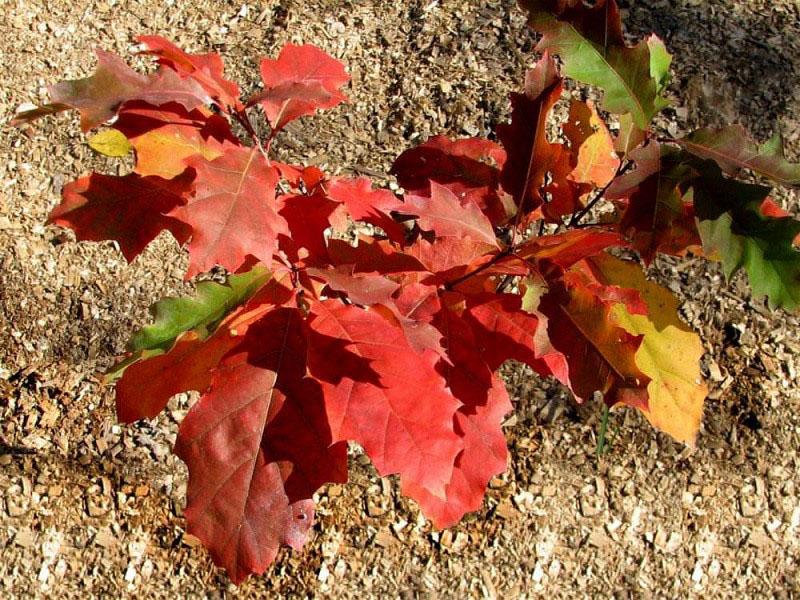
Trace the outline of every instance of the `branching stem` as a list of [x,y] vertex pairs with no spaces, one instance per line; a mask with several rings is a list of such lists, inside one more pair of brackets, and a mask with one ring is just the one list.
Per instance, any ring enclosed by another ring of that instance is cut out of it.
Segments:
[[604,199],[605,195],[610,187],[616,180],[630,169],[632,165],[632,161],[626,161],[620,165],[611,181],[598,191],[589,203],[580,211],[574,214],[568,224],[568,227],[574,227],[578,226],[580,222],[597,204],[600,200]]
[[269,162],[268,149],[266,151],[262,146],[261,141],[250,120],[245,109],[240,109],[233,113],[234,118],[240,123],[253,141],[255,145],[262,154]]

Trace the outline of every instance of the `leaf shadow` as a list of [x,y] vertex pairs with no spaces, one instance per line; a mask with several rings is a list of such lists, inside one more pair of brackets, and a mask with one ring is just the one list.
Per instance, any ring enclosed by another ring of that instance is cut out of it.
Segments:
[[796,14],[775,4],[771,9],[761,9],[753,3],[741,2],[716,3],[682,0],[667,2],[620,0],[620,7],[628,12],[623,16],[627,33],[639,39],[654,32],[663,39],[674,56],[672,90],[689,110],[688,125],[693,128],[703,125],[719,126],[732,122],[740,122],[760,137],[766,137],[775,131],[779,119],[796,110],[797,91],[800,83],[800,49],[794,41],[800,32]]
[[316,378],[322,381],[338,385],[343,379],[347,378],[360,383],[383,387],[380,376],[372,367],[370,359],[363,357],[348,349],[350,342],[311,330],[308,334],[309,346],[309,371]]

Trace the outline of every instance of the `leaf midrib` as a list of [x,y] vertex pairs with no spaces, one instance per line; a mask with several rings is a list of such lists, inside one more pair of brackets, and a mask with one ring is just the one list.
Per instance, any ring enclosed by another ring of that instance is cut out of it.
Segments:
[[[571,24],[559,21],[548,14],[549,18],[560,26],[563,26],[570,30],[580,41],[571,45],[575,46],[579,46],[579,51],[581,45],[588,45],[592,51],[608,68],[619,81],[629,96],[634,101],[639,113],[634,116],[635,121],[640,119],[642,123],[646,121],[646,114],[642,103],[631,87],[622,76],[611,64],[608,60],[605,54],[600,52],[594,44],[586,38]],[[571,61],[567,61],[566,57],[562,56],[566,63]],[[609,92],[604,90],[606,94]]]

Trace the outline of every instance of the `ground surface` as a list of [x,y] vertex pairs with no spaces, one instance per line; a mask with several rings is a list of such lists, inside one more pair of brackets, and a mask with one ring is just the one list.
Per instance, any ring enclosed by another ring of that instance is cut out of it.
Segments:
[[[698,260],[658,261],[651,274],[674,285],[687,320],[703,334],[709,352],[703,363],[712,389],[696,451],[687,450],[653,431],[631,412],[612,414],[612,451],[598,463],[594,455],[598,407],[564,408],[561,393],[513,367],[507,370],[518,410],[507,427],[513,457],[505,475],[493,481],[483,510],[448,532],[434,533],[411,503],[399,498],[395,481],[379,479],[361,457],[354,457],[352,483],[321,491],[316,536],[303,553],[283,553],[271,572],[234,589],[183,529],[184,467],[169,453],[178,422],[188,408],[185,399],[155,421],[124,428],[115,424],[111,390],[101,387],[97,375],[123,349],[127,334],[147,320],[147,306],[158,297],[181,289],[184,262],[173,242],[162,238],[129,267],[110,244],[73,244],[68,234],[42,225],[64,182],[93,169],[116,169],[90,153],[79,135],[76,118],[59,117],[26,132],[0,129],[0,434],[6,444],[32,449],[33,454],[0,454],[0,597],[132,595],[151,597],[295,595],[441,597],[547,595],[726,596],[800,593],[800,346],[797,317],[769,314],[739,279],[725,285],[717,268]],[[347,63],[352,73],[351,104],[293,128],[281,140],[290,156],[365,174],[384,173],[396,153],[436,132],[457,136],[485,134],[506,117],[508,93],[531,60],[532,40],[510,0],[274,1],[245,5],[210,1],[2,1],[0,23],[0,119],[7,120],[22,102],[44,100],[44,85],[61,78],[84,76],[94,68],[93,45],[128,55],[134,35],[160,33],[193,50],[213,48],[224,53],[231,74],[254,90],[257,57],[274,54],[288,40],[316,43]],[[792,0],[649,0],[625,4],[630,33],[659,32],[676,55],[674,92],[679,110],[667,113],[662,125],[675,134],[697,123],[743,122],[764,137],[780,122],[795,158],[800,147],[800,10]],[[779,197],[797,210],[797,194]]]

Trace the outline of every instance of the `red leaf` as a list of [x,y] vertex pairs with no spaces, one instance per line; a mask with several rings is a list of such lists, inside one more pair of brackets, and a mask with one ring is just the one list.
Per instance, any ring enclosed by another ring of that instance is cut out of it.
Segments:
[[568,120],[563,126],[564,134],[570,142],[570,151],[575,158],[575,167],[570,175],[570,179],[580,184],[585,183],[598,188],[602,188],[611,182],[615,175],[620,164],[620,160],[615,154],[613,141],[607,127],[590,101],[584,102],[574,100],[571,104]]
[[299,190],[304,187],[303,191],[308,194],[312,193],[319,184],[325,179],[325,175],[318,167],[312,166],[303,166],[286,164],[276,161],[272,161],[272,165],[278,170],[282,179],[287,181],[293,189]]
[[50,213],[49,222],[73,229],[78,239],[92,241],[115,240],[126,259],[131,262],[163,229],[169,230],[181,244],[189,237],[189,230],[182,222],[166,214],[185,203],[190,192],[194,173],[188,172],[170,181],[156,176],[145,177],[135,174],[118,177],[95,173],[65,185],[62,194],[62,202]]
[[341,266],[335,269],[327,269],[311,268],[307,269],[308,274],[321,279],[333,290],[345,293],[352,302],[365,306],[389,302],[393,293],[399,288],[399,284],[377,273],[355,273],[352,266]]
[[580,262],[570,271],[564,274],[563,280],[568,287],[583,287],[604,303],[620,303],[625,305],[628,313],[638,315],[645,315],[649,312],[638,290],[620,287],[610,282],[603,272],[595,267],[594,258],[590,258]]
[[339,225],[342,220],[336,216],[341,208],[339,204],[325,196],[320,190],[311,195],[302,195],[288,194],[278,197],[279,213],[286,221],[290,232],[290,236],[280,236],[280,247],[294,261],[302,261],[308,264],[318,264],[326,262],[328,252],[324,232],[331,225]]
[[85,132],[111,120],[116,114],[121,105],[130,100],[142,100],[154,106],[177,101],[189,111],[209,103],[211,98],[196,82],[180,79],[173,71],[161,70],[151,75],[143,75],[133,70],[117,55],[97,49],[98,67],[92,76],[80,80],[63,81],[49,87],[49,92],[54,104],[49,105],[19,114],[11,123],[15,125],[70,108],[79,110],[81,114],[81,127]]
[[347,99],[339,89],[351,80],[342,64],[320,49],[310,45],[288,45],[284,46],[277,60],[263,59],[260,66],[262,79],[265,86],[264,91],[249,101],[249,105],[259,103],[263,106],[273,130],[280,130],[288,123],[300,117],[313,114],[316,110],[333,108]]
[[560,234],[533,238],[519,246],[515,254],[519,257],[536,262],[539,266],[539,270],[544,273],[548,270],[546,265],[554,265],[562,270],[570,267],[578,261],[601,252],[610,247],[628,247],[629,245],[617,232],[598,227],[571,230]]
[[439,237],[468,238],[480,243],[490,246],[499,247],[491,222],[480,210],[478,206],[470,202],[462,203],[456,195],[447,188],[435,182],[430,182],[431,193],[430,197],[411,195],[406,195],[403,212],[418,216],[418,223],[423,230],[432,231]]
[[392,241],[402,245],[405,240],[405,228],[391,217],[390,212],[404,209],[405,205],[391,191],[380,189],[373,190],[371,181],[366,176],[354,179],[337,178],[327,184],[327,193],[330,198],[343,204],[352,218],[357,221],[362,221],[380,227]]
[[399,251],[388,240],[371,238],[363,236],[358,239],[358,245],[354,246],[344,240],[336,239],[329,240],[328,247],[328,254],[333,264],[338,266],[345,265],[352,265],[355,272],[380,272],[384,274],[424,272],[426,268],[419,260],[410,254]]
[[[791,217],[792,215],[775,202],[773,199],[768,197],[762,203],[760,209],[762,215],[766,217],[779,218]],[[798,234],[794,241],[794,245],[800,247],[800,234]]]
[[537,330],[539,326],[539,320],[537,316],[522,310],[521,296],[517,294],[484,294],[468,298],[465,317],[473,329],[478,348],[484,360],[492,371],[498,369],[506,360],[513,359],[535,367],[539,364],[541,356],[540,350],[537,346]]
[[282,543],[297,549],[304,544],[313,520],[312,495],[323,483],[347,481],[346,443],[333,444],[326,420],[321,389],[315,381],[305,376],[306,343],[301,313],[294,309],[276,309],[251,328],[242,345],[226,357],[215,373],[210,389],[189,412],[181,425],[175,452],[189,467],[188,501],[185,513],[189,524],[188,531],[203,541],[217,564],[225,567],[236,584],[252,573],[262,573],[274,559]]
[[438,368],[442,372],[453,395],[463,403],[455,415],[455,431],[463,440],[464,448],[455,459],[452,477],[446,486],[444,499],[413,482],[403,481],[402,492],[415,499],[437,528],[445,528],[454,525],[468,512],[478,510],[482,503],[487,484],[492,477],[503,472],[507,463],[506,441],[501,426],[504,416],[513,409],[503,382],[492,371],[477,351],[478,343],[466,322],[449,309],[444,309],[437,316],[436,322],[446,341],[448,356],[452,364],[441,361]]
[[435,182],[449,189],[465,204],[473,202],[483,211],[494,225],[505,223],[514,211],[512,203],[504,201],[507,197],[500,189],[500,170],[505,162],[505,152],[498,144],[482,138],[470,138],[451,141],[446,136],[434,136],[421,145],[403,152],[395,161],[391,170],[405,190],[416,195],[430,195],[430,182]]
[[402,330],[374,312],[334,301],[313,303],[310,325],[313,332],[309,346],[309,365],[311,374],[320,380],[324,393],[329,424],[335,441],[353,440],[361,444],[381,475],[395,473],[441,497],[452,474],[455,457],[462,449],[462,442],[453,430],[453,417],[460,404],[446,389],[444,380],[434,370],[432,362],[410,348]]
[[430,284],[441,283],[454,279],[476,268],[481,263],[491,259],[490,251],[496,253],[496,247],[487,244],[479,243],[467,238],[449,237],[438,238],[432,243],[421,237],[406,250],[407,254],[415,257],[425,268],[429,272],[437,276],[425,282]]
[[658,252],[681,256],[691,249],[701,247],[702,243],[696,226],[691,196],[685,196],[679,186],[693,176],[693,172],[681,161],[681,157],[673,150],[654,142],[632,152],[631,157],[637,164],[636,170],[616,180],[607,193],[608,199],[619,200],[624,209],[619,225],[620,231],[629,238],[646,263],[650,263]]
[[578,402],[586,401],[596,390],[603,394],[609,407],[620,402],[631,406],[647,407],[647,386],[650,380],[635,363],[635,356],[643,337],[632,335],[616,324],[610,313],[616,303],[605,301],[596,295],[588,287],[577,286],[569,288],[557,287],[544,295],[538,309],[549,318],[548,333],[553,347],[565,357],[569,367],[569,384]]
[[564,145],[555,145],[549,172],[549,182],[542,189],[545,199],[549,196],[549,200],[532,214],[532,218],[546,218],[548,222],[561,223],[562,217],[576,212],[585,206],[581,199],[590,191],[591,186],[574,181],[573,177],[576,163],[576,159]]
[[240,92],[238,86],[233,82],[224,78],[223,74],[224,66],[221,58],[217,53],[197,54],[188,54],[161,36],[146,36],[138,36],[136,40],[145,45],[145,53],[157,56],[160,64],[175,71],[185,78],[189,78],[201,85],[224,111],[229,107],[235,109],[242,107],[239,97]]
[[203,392],[210,386],[212,373],[226,353],[239,344],[240,339],[232,335],[230,330],[223,328],[207,340],[200,340],[195,334],[190,333],[180,338],[169,352],[132,364],[126,368],[122,377],[116,384],[116,412],[120,421],[127,423],[142,419],[154,418],[165,408],[170,398],[176,394],[192,390]]
[[640,271],[638,263],[633,261],[623,261],[613,258],[609,253],[599,253],[593,256],[588,257],[573,265],[571,269],[563,275],[563,281],[570,287],[584,287],[604,303],[619,303],[624,304],[628,315],[647,315],[649,311],[647,305],[638,289],[630,282],[627,288],[616,282],[620,279],[619,271],[608,266],[618,264],[636,266],[636,272]]
[[437,287],[409,281],[405,281],[391,302],[385,305],[386,309],[402,328],[409,345],[417,352],[422,354],[426,351],[431,351],[442,357],[447,357],[441,343],[442,335],[432,324],[434,317],[441,309]]
[[505,190],[511,194],[520,210],[530,211],[540,206],[543,202],[541,191],[547,172],[551,170],[562,156],[563,148],[560,144],[552,144],[547,140],[546,127],[549,112],[559,99],[563,90],[563,80],[559,75],[555,61],[546,53],[540,62],[527,73],[524,94],[511,94],[513,112],[511,124],[497,127],[497,133],[507,153],[507,159],[502,171],[502,183]]
[[132,422],[140,419],[153,418],[163,410],[170,398],[176,394],[192,390],[204,392],[210,384],[212,373],[226,353],[238,345],[252,324],[275,307],[288,303],[294,296],[292,290],[283,284],[281,275],[277,274],[246,303],[228,315],[209,338],[203,340],[191,331],[180,337],[168,352],[141,360],[126,367],[122,377],[116,384],[116,406],[118,418],[124,422]]
[[187,159],[200,155],[209,161],[221,156],[226,143],[239,144],[229,127],[227,120],[218,115],[206,113],[200,110],[188,111],[177,102],[155,107],[140,101],[126,102],[113,126],[125,135],[136,150],[136,172],[142,175],[156,175],[166,178],[172,178],[183,172],[187,166]]
[[524,311],[536,317],[538,322],[532,346],[536,352],[536,361],[529,365],[542,377],[553,377],[566,386],[570,388],[569,371],[569,366],[566,356],[553,346],[548,333],[550,320],[540,309],[541,297],[548,290],[545,282],[534,276],[522,281],[520,285],[523,296],[522,307]]
[[774,199],[767,197],[761,205],[761,212],[763,216],[777,218],[789,217],[792,215],[773,200]]
[[275,189],[278,179],[277,171],[269,165],[263,155],[256,149],[230,145],[221,157],[209,162],[197,156],[187,161],[197,172],[195,195],[187,204],[174,210],[171,214],[192,227],[192,237],[189,247],[190,261],[187,278],[220,265],[233,272],[240,268],[249,254],[270,266],[277,243],[278,234],[289,234],[287,222],[277,212]]

